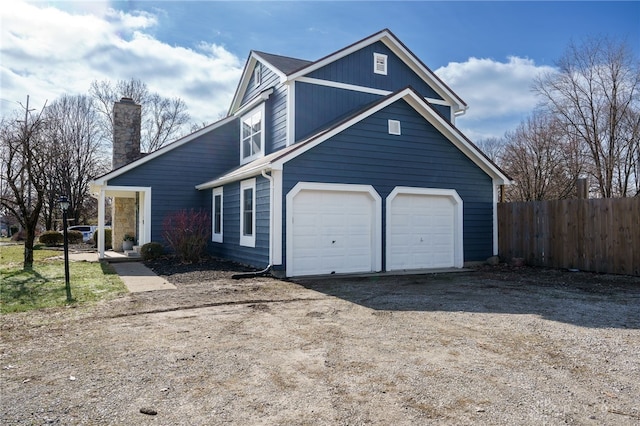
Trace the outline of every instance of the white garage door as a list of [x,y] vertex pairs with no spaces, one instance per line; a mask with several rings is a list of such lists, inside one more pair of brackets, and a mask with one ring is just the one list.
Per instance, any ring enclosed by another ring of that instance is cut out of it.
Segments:
[[387,265],[386,270],[403,270],[462,266],[461,251],[461,210],[461,199],[447,194],[440,194],[438,190],[407,189],[408,193],[396,191],[390,195],[390,199],[387,205]]
[[296,276],[339,273],[369,272],[376,270],[376,245],[380,244],[376,234],[376,200],[370,192],[348,190],[349,185],[340,185],[341,190],[316,189],[312,188],[302,189],[288,198],[287,207],[288,226],[287,235],[287,276]]

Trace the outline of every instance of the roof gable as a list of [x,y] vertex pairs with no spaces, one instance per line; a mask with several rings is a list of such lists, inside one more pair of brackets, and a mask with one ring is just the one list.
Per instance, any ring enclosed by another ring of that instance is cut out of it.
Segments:
[[195,132],[183,137],[144,156],[135,161],[113,170],[101,176],[95,178],[90,182],[90,186],[103,185],[111,179],[113,179],[130,171],[160,156],[167,154],[175,149],[195,140],[201,136],[227,124],[235,119],[235,117],[226,117]]
[[509,183],[511,179],[492,161],[454,126],[450,122],[440,115],[436,109],[423,99],[421,95],[410,86],[404,89],[389,95],[348,117],[304,140],[232,171],[211,181],[195,186],[200,190],[217,187],[227,183],[257,175],[266,170],[282,170],[284,164],[366,118],[399,100],[403,100],[419,113],[464,154],[486,173],[499,183],[504,184]]
[[351,45],[339,50],[316,61],[310,61],[256,51],[252,51],[246,63],[239,83],[229,109],[229,114],[235,113],[241,106],[243,95],[247,89],[255,66],[259,62],[266,66],[279,76],[281,84],[305,77],[314,72],[359,50],[379,42],[383,43],[421,79],[452,107],[454,112],[463,112],[468,108],[466,103],[438,77],[416,56],[388,29],[384,29]]
[[416,56],[388,29],[383,30],[323,58],[299,70],[288,75],[287,80],[293,80],[305,76],[331,63],[379,41],[383,43],[397,56],[429,85],[444,99],[454,106],[454,111],[463,111],[467,109],[467,104],[439,78]]

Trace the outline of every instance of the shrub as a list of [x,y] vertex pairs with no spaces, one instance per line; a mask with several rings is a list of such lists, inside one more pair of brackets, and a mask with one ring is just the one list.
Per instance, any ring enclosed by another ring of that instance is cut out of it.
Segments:
[[196,262],[204,255],[211,233],[211,222],[209,214],[205,211],[201,210],[186,210],[182,210],[173,212],[167,215],[163,222],[163,236],[166,243],[181,260],[189,263]]
[[70,230],[72,231],[67,231],[67,235],[69,244],[79,244],[83,242],[83,236],[82,232],[74,230]]
[[62,232],[52,230],[50,231],[46,231],[40,235],[38,241],[46,246],[53,246],[62,245],[64,240]]
[[11,240],[14,241],[25,241],[26,237],[26,231],[22,230],[14,232],[12,234]]
[[159,243],[155,242],[151,242],[143,245],[140,250],[141,255],[142,259],[146,261],[149,260],[153,260],[158,258],[162,255],[164,250],[163,246]]
[[[106,228],[105,230],[104,228],[105,245],[105,249],[111,249],[112,247],[112,230],[108,228]],[[96,247],[97,247],[98,237],[98,230],[95,230],[92,238]]]

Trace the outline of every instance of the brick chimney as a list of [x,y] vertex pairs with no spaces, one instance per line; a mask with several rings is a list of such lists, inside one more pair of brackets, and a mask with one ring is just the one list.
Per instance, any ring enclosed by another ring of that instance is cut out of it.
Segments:
[[112,168],[116,169],[140,158],[141,122],[141,106],[137,104],[130,98],[123,97],[120,101],[114,103],[113,114],[113,143]]

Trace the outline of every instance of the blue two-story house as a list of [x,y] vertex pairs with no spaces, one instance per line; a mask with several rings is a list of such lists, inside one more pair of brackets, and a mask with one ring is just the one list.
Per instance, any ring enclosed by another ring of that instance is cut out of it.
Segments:
[[[130,223],[140,244],[151,241],[162,241],[162,222],[170,212],[182,209],[207,209],[212,213],[212,232],[209,250],[212,255],[294,276],[461,267],[467,262],[484,260],[497,253],[497,190],[510,179],[455,127],[455,118],[466,110],[466,104],[388,30],[383,30],[314,62],[253,51],[247,61],[226,118],[94,180],[92,188],[103,210],[107,196],[129,201]],[[114,229],[119,220],[117,208],[114,214]],[[99,243],[100,256],[104,256],[104,242]]]

